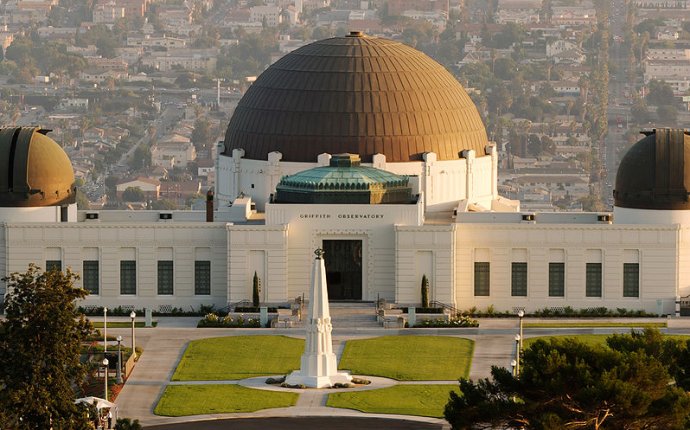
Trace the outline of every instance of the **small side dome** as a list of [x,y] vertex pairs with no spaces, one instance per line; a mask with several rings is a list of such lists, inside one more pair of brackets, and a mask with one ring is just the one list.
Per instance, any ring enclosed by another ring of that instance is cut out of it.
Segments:
[[690,141],[690,137],[687,132],[681,129],[668,129],[664,128],[642,133],[646,136],[634,144],[622,159],[617,172],[614,194],[614,206],[624,208],[659,210],[690,210],[690,204],[688,190],[690,190],[690,160]]
[[45,135],[50,131],[34,127],[0,127],[0,207],[29,207],[64,206],[75,202],[76,192],[74,173],[71,161],[62,148],[52,139]]

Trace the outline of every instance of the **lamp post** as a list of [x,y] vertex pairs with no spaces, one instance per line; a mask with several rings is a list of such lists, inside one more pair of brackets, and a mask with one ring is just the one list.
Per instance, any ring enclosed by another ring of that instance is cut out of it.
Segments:
[[515,363],[516,361],[515,370],[515,376],[519,377],[520,371],[520,352],[521,336],[518,334],[515,335],[516,351],[516,356]]
[[520,309],[518,312],[519,322],[519,334],[520,338],[519,351],[522,352],[523,346],[523,319],[525,314],[524,310]]
[[107,402],[108,400],[108,368],[109,362],[107,358],[104,358],[102,362],[102,363],[104,367],[104,398]]
[[514,359],[512,359],[510,364],[512,369],[512,375],[515,376],[516,376],[516,371],[517,361]]
[[104,353],[107,352],[107,307],[105,307],[103,308],[104,320]]
[[135,323],[136,313],[135,311],[131,311],[130,316],[132,325],[131,327],[132,347],[132,354],[134,358],[136,358],[135,341]]
[[123,383],[121,367],[121,346],[122,336],[118,335],[117,337],[118,347],[118,358],[116,374],[116,380],[117,384],[121,384]]

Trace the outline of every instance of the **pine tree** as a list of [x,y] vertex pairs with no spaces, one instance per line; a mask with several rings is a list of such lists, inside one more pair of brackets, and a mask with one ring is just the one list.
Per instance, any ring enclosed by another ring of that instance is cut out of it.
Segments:
[[260,281],[256,271],[255,272],[253,278],[253,295],[252,293],[253,301],[253,306],[258,308],[260,304]]
[[421,285],[421,307],[424,308],[428,308],[429,306],[429,283],[427,278],[425,274],[424,274],[422,278]]
[[75,388],[83,383],[87,371],[80,361],[80,344],[90,332],[92,325],[76,310],[75,301],[84,298],[88,292],[72,285],[78,276],[68,269],[64,272],[55,270],[44,272],[31,263],[25,273],[13,273],[3,280],[7,283],[6,320],[0,323],[0,397],[0,428],[11,428],[16,430],[43,429],[86,429],[89,425],[87,416],[73,403],[76,397]]

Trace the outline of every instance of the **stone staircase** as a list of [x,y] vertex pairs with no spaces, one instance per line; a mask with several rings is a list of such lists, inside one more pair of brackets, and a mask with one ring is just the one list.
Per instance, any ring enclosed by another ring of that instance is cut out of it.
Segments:
[[376,308],[374,303],[360,302],[355,302],[351,303],[345,302],[330,302],[329,304],[332,323],[334,330],[345,329],[374,328],[381,328],[381,324],[376,319]]

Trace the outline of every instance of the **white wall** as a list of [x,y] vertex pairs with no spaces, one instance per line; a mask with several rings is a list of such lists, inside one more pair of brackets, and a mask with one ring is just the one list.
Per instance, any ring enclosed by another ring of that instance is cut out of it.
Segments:
[[[84,305],[149,307],[156,310],[162,305],[171,305],[189,310],[191,306],[197,309],[200,304],[214,304],[221,307],[226,305],[227,289],[226,246],[225,223],[148,223],[142,224],[120,223],[85,223],[6,223],[7,266],[2,274],[25,271],[29,263],[33,262],[44,268],[46,258],[53,259],[56,252],[60,253],[63,268],[71,267],[74,272],[81,273],[83,260],[99,259],[100,265],[100,295],[86,298]],[[174,296],[157,296],[157,262],[162,250],[172,250],[174,262]],[[198,248],[207,249],[211,265],[211,295],[195,296],[194,291],[194,262]],[[120,259],[135,259],[137,263],[137,295],[120,295]]]
[[[412,189],[414,193],[423,193],[425,197],[425,207],[428,212],[448,211],[455,208],[459,200],[467,199],[490,209],[492,200],[498,197],[495,185],[497,176],[496,154],[475,157],[474,150],[470,157],[453,160],[437,161],[435,153],[426,153],[426,161],[418,162],[388,163],[382,155],[376,155],[373,163],[362,163],[363,166],[371,166],[400,175],[414,176],[418,178],[419,190]],[[270,195],[275,192],[275,188],[284,175],[290,175],[316,167],[328,165],[328,153],[320,156],[321,163],[300,163],[279,161],[282,156],[278,153],[271,153],[268,160],[254,160],[242,158],[243,150],[235,150],[233,157],[218,155],[218,173],[216,197],[219,210],[225,208],[241,193],[252,197],[259,211],[263,211]]]
[[618,207],[614,206],[614,223],[619,224],[690,224],[690,210],[659,210],[637,209]]
[[[459,308],[464,309],[474,306],[484,308],[493,304],[497,310],[512,310],[523,307],[529,311],[547,307],[570,306],[574,308],[597,307],[643,309],[649,312],[657,312],[657,299],[663,299],[664,312],[673,313],[678,269],[677,250],[677,226],[588,225],[500,224],[459,224],[456,231],[457,257],[455,269],[457,276],[456,301]],[[511,264],[518,249],[524,249],[528,266],[528,297],[511,297]],[[640,271],[640,298],[623,298],[623,264],[631,254],[639,255]],[[560,253],[552,250],[560,250],[565,260],[565,297],[548,297],[548,262],[559,262],[552,257]],[[585,264],[598,258],[602,265],[602,298],[585,297]],[[490,261],[491,295],[487,297],[474,297],[474,261]]]

